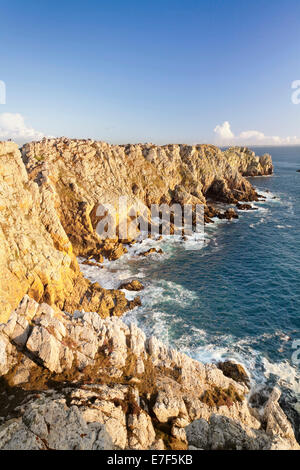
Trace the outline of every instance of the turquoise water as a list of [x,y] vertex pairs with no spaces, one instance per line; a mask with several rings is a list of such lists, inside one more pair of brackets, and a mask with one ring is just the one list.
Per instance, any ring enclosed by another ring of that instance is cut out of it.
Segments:
[[[293,340],[300,338],[300,174],[295,171],[300,168],[300,147],[254,149],[258,155],[268,152],[272,155],[275,167],[275,176],[250,179],[258,190],[267,196],[267,200],[257,204],[258,210],[249,212],[242,211],[238,221],[219,221],[211,226],[206,226],[206,245],[200,250],[185,250],[184,244],[167,241],[160,242],[165,256],[142,259],[129,255],[113,264],[123,274],[117,279],[139,277],[146,287],[142,294],[143,306],[128,314],[128,320],[134,319],[142,328],[199,360],[208,361],[231,358],[243,363],[250,372],[255,382],[275,381],[299,393],[299,367],[292,362]],[[110,265],[106,274],[111,282]],[[100,281],[99,274],[93,274]]]

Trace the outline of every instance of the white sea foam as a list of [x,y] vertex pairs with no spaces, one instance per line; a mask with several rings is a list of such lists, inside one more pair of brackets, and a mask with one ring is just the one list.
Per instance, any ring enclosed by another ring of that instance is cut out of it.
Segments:
[[270,191],[264,191],[256,188],[259,195],[263,196],[265,199],[261,201],[257,201],[256,204],[262,204],[260,203],[270,202],[277,203],[281,201],[280,196]]

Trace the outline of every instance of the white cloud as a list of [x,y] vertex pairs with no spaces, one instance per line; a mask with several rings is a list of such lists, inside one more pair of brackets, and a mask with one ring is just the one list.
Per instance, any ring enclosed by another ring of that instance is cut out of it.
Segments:
[[25,124],[24,118],[21,114],[17,113],[0,113],[0,139],[5,140],[10,139],[15,140],[18,142],[26,142],[34,140],[41,140],[45,135],[44,133],[40,132],[29,126]]
[[240,134],[239,138],[247,140],[251,139],[260,141],[264,140],[265,136],[264,133],[258,131],[252,130],[248,130],[250,131],[245,131]]
[[217,125],[214,131],[216,138],[216,143],[220,145],[300,145],[300,137],[295,136],[291,137],[287,137],[283,138],[278,136],[266,136],[263,132],[255,130],[247,130],[242,132],[238,135],[236,135],[232,132],[230,124],[227,120],[221,125]]
[[220,140],[225,140],[234,138],[234,134],[232,133],[230,123],[227,121],[226,121],[221,125],[217,125],[214,131]]

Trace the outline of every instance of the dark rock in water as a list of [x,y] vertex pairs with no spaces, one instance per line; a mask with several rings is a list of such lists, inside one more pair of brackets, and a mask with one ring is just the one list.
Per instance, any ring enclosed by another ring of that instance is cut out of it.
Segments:
[[233,208],[229,208],[223,213],[219,213],[218,216],[219,219],[226,219],[228,220],[240,218],[239,217],[237,213]]
[[206,224],[210,223],[214,223],[214,220],[213,222],[212,218],[217,217],[220,213],[221,212],[217,209],[211,206],[205,206],[204,215],[204,221]]
[[244,368],[242,365],[235,363],[231,361],[224,361],[226,362],[221,362],[217,364],[219,369],[221,369],[224,375],[240,383],[245,383],[248,387],[250,383],[250,381],[249,377]]
[[130,309],[132,309],[136,307],[141,306],[142,304],[141,298],[138,296],[136,296],[133,300],[129,302]]
[[125,289],[131,291],[139,291],[144,289],[144,287],[142,283],[140,281],[136,280],[132,280],[132,281],[125,283],[121,284],[119,287],[119,289]]
[[102,269],[103,267],[102,265],[97,262],[95,262],[90,260],[86,260],[82,262],[83,265],[87,265],[95,267],[98,267]]
[[214,207],[210,206],[206,206],[205,208],[205,212],[204,212],[207,217],[212,218],[218,216],[219,213],[220,215],[220,211]]
[[299,172],[297,173],[300,173],[300,169],[299,169],[295,171]]
[[150,249],[144,252],[139,254],[139,256],[147,256],[154,253],[160,254],[164,254],[163,253],[162,249],[150,248]]
[[206,215],[204,215],[204,222],[205,224],[214,223],[214,221]]
[[237,203],[236,206],[239,210],[257,210],[257,208],[253,207],[249,204],[243,203]]

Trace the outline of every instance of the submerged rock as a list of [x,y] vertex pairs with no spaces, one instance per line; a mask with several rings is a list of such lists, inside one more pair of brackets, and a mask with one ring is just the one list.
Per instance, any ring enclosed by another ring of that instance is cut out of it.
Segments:
[[253,210],[257,210],[257,208],[256,207],[252,207],[250,204],[242,203],[237,203],[236,205],[237,209],[242,210],[247,210],[245,211]]

